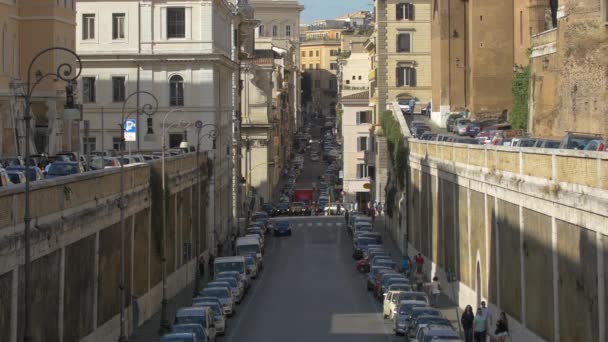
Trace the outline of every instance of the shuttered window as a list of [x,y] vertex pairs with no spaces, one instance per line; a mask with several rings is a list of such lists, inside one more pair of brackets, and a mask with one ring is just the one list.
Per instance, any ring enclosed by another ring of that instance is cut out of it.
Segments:
[[401,33],[397,35],[397,52],[411,52],[411,34],[409,33]]
[[397,83],[397,87],[416,87],[416,69],[412,67],[396,67]]
[[360,111],[356,113],[356,123],[359,124],[367,124],[371,123],[371,111]]
[[415,8],[414,4],[410,3],[401,3],[396,5],[396,19],[399,20],[414,20],[415,18]]

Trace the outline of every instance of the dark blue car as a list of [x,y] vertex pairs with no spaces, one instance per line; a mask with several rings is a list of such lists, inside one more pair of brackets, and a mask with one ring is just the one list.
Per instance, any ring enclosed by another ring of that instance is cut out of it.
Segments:
[[276,221],[275,223],[274,236],[290,236],[293,234],[292,233],[289,221],[283,221],[285,220],[281,221]]

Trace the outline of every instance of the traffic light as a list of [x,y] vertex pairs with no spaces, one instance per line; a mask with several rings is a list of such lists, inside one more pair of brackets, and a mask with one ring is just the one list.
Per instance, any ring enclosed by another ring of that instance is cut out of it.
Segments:
[[65,107],[71,109],[75,108],[74,99],[74,89],[73,84],[72,82],[68,82],[66,86],[66,103]]

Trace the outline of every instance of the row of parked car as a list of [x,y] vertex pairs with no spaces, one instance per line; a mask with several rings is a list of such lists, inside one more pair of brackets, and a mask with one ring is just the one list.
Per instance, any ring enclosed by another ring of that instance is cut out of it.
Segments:
[[431,305],[428,295],[411,283],[407,275],[400,271],[389,250],[383,246],[382,235],[374,230],[370,217],[355,214],[349,217],[348,228],[349,233],[353,238],[353,257],[356,261],[355,266],[357,271],[366,274],[366,289],[371,292],[373,297],[382,303],[383,319],[391,320],[395,334],[399,336],[405,336],[406,341],[429,342],[438,340],[455,342],[462,341],[448,319],[443,317],[442,313]]
[[237,306],[242,302],[253,282],[263,269],[263,258],[265,247],[265,237],[272,233],[276,236],[291,236],[291,228],[289,222],[284,220],[270,221],[268,215],[262,211],[252,215],[251,221],[244,234],[236,239],[234,246],[234,255],[215,258],[213,264],[213,279],[193,298],[190,306],[179,308],[176,312],[171,331],[161,337],[160,342],[212,342],[216,340],[216,336],[226,334],[228,327],[227,320],[237,314]]
[[[29,177],[32,182],[37,180],[67,176],[101,169],[119,167],[123,165],[142,163],[159,159],[162,157],[162,152],[153,152],[149,154],[132,154],[126,155],[121,159],[115,150],[110,150],[106,151],[98,151],[92,152],[87,161],[87,157],[74,152],[60,152],[53,156],[39,155],[32,155],[30,160]],[[0,157],[0,186],[4,186],[25,183],[25,162],[23,158],[19,156],[14,156],[10,157]],[[164,153],[166,157],[172,156],[184,153],[192,152],[192,150],[178,149],[171,149]]]
[[592,151],[608,151],[608,143],[600,134],[575,132],[567,132],[561,140],[549,139],[527,136],[523,130],[512,129],[509,123],[496,120],[472,121],[457,114],[451,114],[446,121],[446,128],[449,134],[440,134],[432,131],[426,123],[419,121],[412,122],[410,128],[412,135],[421,140],[482,145],[489,145],[508,146],[526,148],[566,149]]

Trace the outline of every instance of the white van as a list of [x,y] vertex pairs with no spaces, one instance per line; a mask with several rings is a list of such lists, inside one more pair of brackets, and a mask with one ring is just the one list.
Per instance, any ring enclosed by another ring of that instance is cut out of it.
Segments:
[[245,237],[241,237],[237,239],[236,244],[236,255],[243,256],[251,254],[255,254],[256,258],[258,262],[258,266],[261,267],[262,265],[262,249],[260,241],[257,237],[251,236],[247,236]]
[[221,272],[232,271],[236,271],[240,273],[245,280],[247,277],[245,258],[242,256],[232,256],[230,257],[219,257],[214,260],[214,274],[216,275]]

